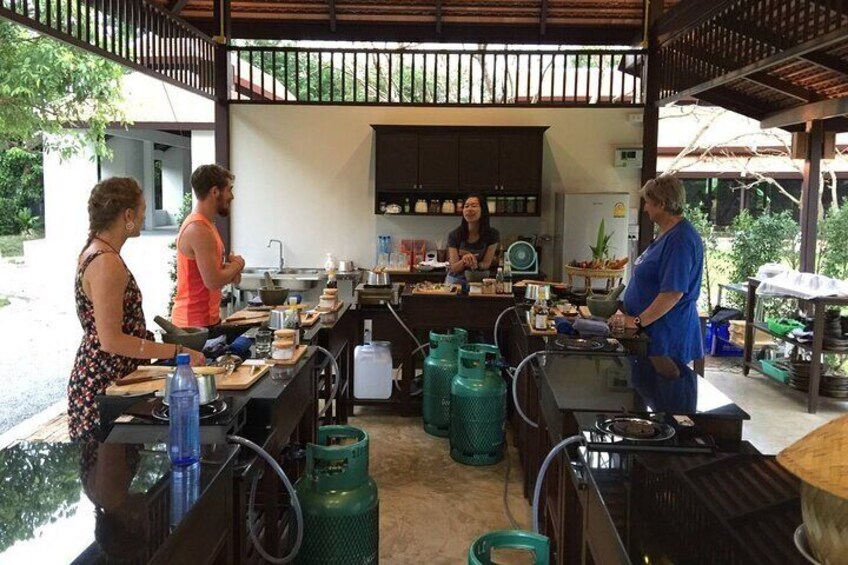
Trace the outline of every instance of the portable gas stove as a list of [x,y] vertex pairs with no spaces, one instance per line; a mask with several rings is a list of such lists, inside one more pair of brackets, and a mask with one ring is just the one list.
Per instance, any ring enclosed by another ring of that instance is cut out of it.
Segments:
[[377,286],[360,283],[354,288],[355,303],[359,305],[378,306],[388,303],[394,306],[400,303],[401,283],[394,283],[389,286]]
[[584,338],[561,335],[549,342],[548,350],[569,353],[569,352],[583,354],[625,354],[626,352],[622,344],[615,338],[608,338],[594,337]]
[[587,441],[587,450],[592,451],[619,452],[641,452],[650,451],[671,453],[706,454],[715,452],[716,446],[712,437],[699,431],[689,417],[681,416],[666,418],[663,414],[639,415],[626,413],[613,415],[586,413],[574,413],[583,434]]

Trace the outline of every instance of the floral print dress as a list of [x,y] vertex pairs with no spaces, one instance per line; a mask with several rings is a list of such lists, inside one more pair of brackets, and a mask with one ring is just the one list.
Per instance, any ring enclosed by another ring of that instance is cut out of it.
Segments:
[[[93,304],[84,291],[82,283],[84,272],[93,260],[102,254],[113,252],[106,250],[98,250],[87,257],[77,271],[75,283],[75,298],[77,313],[84,333],[69,380],[68,391],[68,424],[70,438],[75,441],[92,439],[99,430],[99,415],[95,399],[96,395],[102,395],[110,384],[134,371],[141,364],[142,360],[112,354],[102,351],[96,330]],[[142,295],[132,274],[128,269],[129,279],[124,292],[122,329],[124,333],[146,339],[149,335],[146,328],[142,307]]]

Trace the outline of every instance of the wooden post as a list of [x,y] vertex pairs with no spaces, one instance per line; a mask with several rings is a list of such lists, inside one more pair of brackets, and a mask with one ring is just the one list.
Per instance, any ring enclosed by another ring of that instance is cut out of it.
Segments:
[[[646,59],[646,72],[644,73],[645,91],[643,122],[643,135],[642,142],[643,156],[641,174],[641,185],[656,177],[657,165],[658,130],[659,110],[658,103],[660,93],[661,65],[659,46],[654,28],[654,23],[663,12],[663,0],[652,0],[647,4],[645,17],[647,21],[648,33],[648,51]],[[653,240],[654,228],[653,224],[642,208],[643,202],[640,198],[639,231],[639,254],[643,252]]]
[[[214,7],[214,16],[215,26],[218,34],[214,38],[216,42],[215,51],[215,160],[217,164],[226,168],[230,169],[230,112],[229,97],[232,84],[232,67],[229,61],[228,42],[231,30],[230,0],[216,0]],[[229,217],[217,216],[216,225],[224,244],[226,253],[231,252],[231,244],[230,221]]]
[[800,214],[801,218],[801,235],[800,268],[801,272],[815,272],[817,232],[817,224],[820,194],[820,170],[823,148],[823,124],[820,119],[807,123],[808,140],[803,173]]

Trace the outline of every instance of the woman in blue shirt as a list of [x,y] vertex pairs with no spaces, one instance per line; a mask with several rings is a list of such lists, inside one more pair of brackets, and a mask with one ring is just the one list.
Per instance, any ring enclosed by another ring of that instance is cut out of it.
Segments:
[[666,355],[685,363],[704,357],[697,303],[700,294],[704,255],[703,244],[700,235],[682,215],[685,202],[685,192],[681,182],[673,176],[664,175],[646,183],[639,193],[644,199],[644,209],[651,221],[659,226],[659,235],[636,261],[623,301],[627,324],[642,329],[650,338],[648,349],[650,355]]

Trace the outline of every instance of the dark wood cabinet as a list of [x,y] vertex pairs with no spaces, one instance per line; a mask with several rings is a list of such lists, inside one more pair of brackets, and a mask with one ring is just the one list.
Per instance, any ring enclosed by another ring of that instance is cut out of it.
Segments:
[[468,193],[473,192],[492,193],[500,183],[498,154],[500,143],[498,133],[485,133],[470,132],[459,134],[459,191]]
[[541,212],[543,138],[546,127],[480,126],[403,126],[373,125],[376,135],[375,212],[380,213],[380,203],[400,204],[406,199],[444,200],[461,198],[471,192],[478,192],[490,197],[518,197],[523,204],[531,196],[536,198],[536,210],[532,213],[525,213],[522,207],[512,211],[498,213],[503,215],[538,216]]
[[538,193],[541,183],[543,140],[541,132],[501,132],[499,138],[500,192],[511,193]]
[[418,134],[414,132],[385,132],[376,136],[376,187],[378,191],[405,192],[417,190],[419,183],[419,141]]
[[418,138],[418,188],[423,191],[438,192],[448,192],[457,190],[458,180],[458,137],[456,133],[446,132],[444,133],[419,133]]

